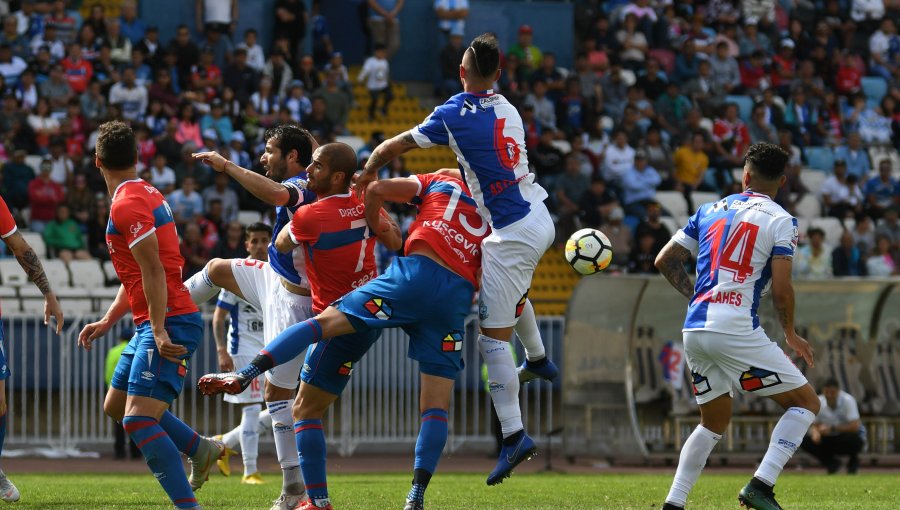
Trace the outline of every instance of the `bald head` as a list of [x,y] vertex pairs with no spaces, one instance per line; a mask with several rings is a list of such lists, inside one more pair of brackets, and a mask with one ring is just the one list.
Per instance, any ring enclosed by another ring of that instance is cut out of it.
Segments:
[[357,168],[357,157],[355,152],[349,145],[338,142],[323,145],[319,149],[319,158],[325,167],[327,167],[331,174],[339,172],[344,173],[344,188],[349,187],[353,176]]

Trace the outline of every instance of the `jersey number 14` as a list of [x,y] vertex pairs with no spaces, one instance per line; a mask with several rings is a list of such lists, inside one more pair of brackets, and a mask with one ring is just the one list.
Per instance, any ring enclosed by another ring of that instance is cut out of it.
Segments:
[[733,281],[743,284],[747,277],[751,276],[754,270],[751,264],[753,252],[760,226],[747,222],[740,222],[728,233],[727,228],[727,218],[722,218],[712,224],[708,232],[710,239],[711,265],[710,276],[714,278],[717,271],[723,269],[733,274]]

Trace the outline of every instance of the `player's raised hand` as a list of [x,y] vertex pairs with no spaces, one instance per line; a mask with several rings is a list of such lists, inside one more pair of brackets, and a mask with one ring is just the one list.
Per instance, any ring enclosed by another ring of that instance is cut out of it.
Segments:
[[202,152],[192,153],[193,159],[202,161],[205,164],[209,166],[218,172],[224,172],[228,161],[224,156],[214,151]]
[[56,324],[56,333],[57,335],[61,334],[64,319],[61,307],[56,297],[53,293],[49,293],[45,296],[44,313],[44,324],[49,326],[51,316],[55,318]]
[[792,335],[786,335],[786,343],[798,354],[803,358],[810,367],[814,367],[814,351],[810,345],[805,339],[795,333]]
[[171,340],[167,332],[163,331],[154,334],[154,337],[157,348],[161,356],[166,359],[175,363],[179,363],[182,361],[178,358],[188,353],[188,351],[184,346],[175,344]]
[[367,188],[369,184],[377,179],[377,174],[375,170],[371,170],[367,167],[356,177],[354,185],[355,193],[358,199],[362,199],[363,194]]
[[109,323],[103,320],[102,320],[88,324],[83,328],[79,334],[77,341],[79,346],[89,351],[91,349],[93,341],[101,337],[107,333],[110,327]]

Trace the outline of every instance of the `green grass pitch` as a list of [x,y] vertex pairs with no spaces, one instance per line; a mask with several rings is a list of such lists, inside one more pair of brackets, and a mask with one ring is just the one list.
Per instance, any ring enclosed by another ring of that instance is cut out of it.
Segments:
[[[430,510],[454,509],[519,510],[556,509],[606,510],[631,509],[650,510],[660,508],[669,486],[673,472],[654,474],[607,474],[585,475],[545,474],[518,474],[497,487],[485,487],[483,474],[436,474],[426,497],[426,507]],[[151,475],[91,474],[26,474],[10,472],[9,476],[22,492],[22,500],[9,509],[171,509],[163,492]],[[816,473],[787,473],[779,480],[776,491],[779,501],[787,510],[863,509],[868,510],[897,508],[900,497],[900,474],[864,474],[853,477],[842,475],[829,477]],[[328,478],[335,510],[355,510],[402,509],[411,476],[407,474],[336,475]],[[279,490],[280,480],[276,473],[264,475],[268,483],[262,486],[241,486],[238,477],[223,478],[214,474],[210,481],[197,495],[206,510],[266,509]],[[688,509],[705,510],[738,509],[736,495],[751,473],[745,474],[707,474],[701,477],[689,500]]]

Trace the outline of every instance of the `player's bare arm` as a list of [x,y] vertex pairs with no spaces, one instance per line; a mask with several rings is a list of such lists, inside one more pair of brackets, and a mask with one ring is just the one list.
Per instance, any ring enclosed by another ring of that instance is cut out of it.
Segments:
[[407,131],[383,142],[373,151],[368,160],[363,171],[358,178],[356,182],[356,195],[361,198],[362,190],[366,189],[371,182],[377,180],[377,171],[388,163],[407,152],[418,147],[411,131]]
[[658,255],[655,261],[655,266],[665,277],[673,287],[683,295],[689,299],[693,296],[694,288],[689,276],[684,267],[692,257],[690,251],[671,239]]
[[78,345],[87,350],[91,349],[93,341],[101,337],[107,333],[113,324],[117,323],[130,309],[130,306],[124,285],[120,285],[117,295],[104,316],[99,321],[92,323],[86,325],[79,334],[78,341]]
[[174,344],[169,337],[165,327],[165,322],[167,302],[167,288],[165,276],[165,270],[159,258],[159,245],[156,233],[152,233],[131,248],[134,258],[141,270],[143,288],[148,307],[152,332],[158,349],[161,356],[173,362],[179,362],[178,357],[187,354],[187,349],[183,346]]
[[463,177],[461,171],[457,168],[443,168],[434,172],[434,174],[439,175],[443,175],[455,178],[463,181]]
[[212,151],[195,153],[191,156],[196,160],[200,160],[218,172],[225,173],[235,179],[242,187],[261,200],[271,205],[282,206],[289,203],[291,199],[291,191],[288,187],[265,176],[241,167],[218,153]]
[[290,225],[287,225],[279,232],[275,240],[274,244],[277,250],[282,253],[287,253],[293,250],[299,245],[291,238],[290,231]]
[[807,341],[796,333],[794,321],[794,314],[795,298],[791,280],[792,270],[792,258],[787,256],[773,256],[771,264],[772,272],[772,294],[774,306],[780,322],[785,333],[786,343],[806,361],[809,366],[814,366],[814,351]]
[[224,308],[217,306],[213,314],[212,324],[214,340],[216,345],[219,370],[225,372],[229,372],[234,370],[234,366],[233,361],[228,351],[226,343],[226,331],[225,322],[229,312]]
[[49,326],[49,320],[51,316],[55,317],[56,323],[56,333],[60,335],[63,324],[63,313],[38,257],[32,248],[19,232],[15,232],[4,240],[10,250],[15,256],[18,262],[30,280],[38,287],[45,299],[44,312],[44,324]]
[[383,208],[384,202],[409,203],[417,195],[419,188],[418,181],[406,178],[395,178],[386,180],[374,181],[368,185],[364,199],[366,218],[370,229],[375,232],[381,242],[391,250],[398,250],[402,245],[402,235],[398,226]]

